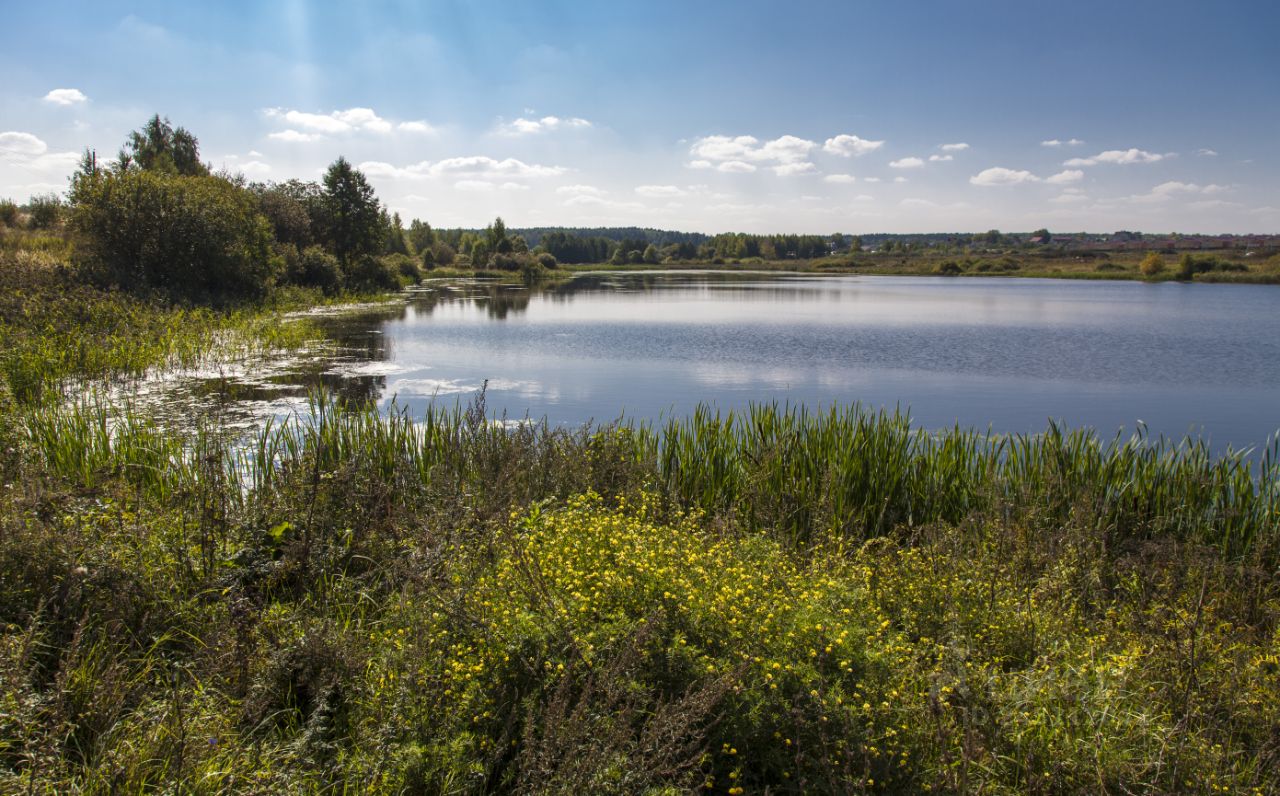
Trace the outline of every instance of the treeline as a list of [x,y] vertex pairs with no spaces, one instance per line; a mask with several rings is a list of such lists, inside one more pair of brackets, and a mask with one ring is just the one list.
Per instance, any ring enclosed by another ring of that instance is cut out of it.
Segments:
[[35,198],[23,209],[8,201],[0,205],[0,225],[35,230],[63,230],[75,240],[75,262],[89,279],[105,286],[183,301],[218,304],[260,299],[281,286],[316,288],[327,294],[392,290],[420,280],[425,270],[452,263],[521,271],[530,278],[557,264],[552,256],[530,251],[520,236],[507,234],[501,219],[480,233],[438,235],[427,223],[416,219],[407,227],[381,203],[364,175],[341,156],[329,166],[321,180],[249,183],[241,176],[214,172],[200,160],[198,140],[193,134],[157,115],[130,135],[114,161],[102,161],[88,149],[72,178],[66,200],[56,195]]

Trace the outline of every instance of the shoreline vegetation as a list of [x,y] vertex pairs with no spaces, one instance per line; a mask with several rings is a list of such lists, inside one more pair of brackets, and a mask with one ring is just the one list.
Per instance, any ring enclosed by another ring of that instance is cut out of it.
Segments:
[[[340,160],[321,183],[255,187],[206,173],[192,135],[157,118],[132,137],[117,163],[101,167],[89,152],[67,203],[0,215],[0,779],[4,793],[385,793],[1278,793],[1280,782],[1280,439],[1265,449],[1214,457],[1199,443],[1115,439],[1050,425],[1042,435],[996,437],[961,428],[924,434],[905,415],[850,406],[819,413],[771,404],[724,415],[705,408],[657,426],[623,420],[576,429],[500,422],[486,411],[483,391],[465,404],[412,417],[316,395],[306,416],[243,436],[210,418],[182,431],[130,406],[92,398],[95,388],[158,370],[239,361],[320,341],[306,309],[376,299],[420,279],[491,274],[528,282],[581,270],[496,224],[471,238],[467,252],[387,215],[357,171]],[[933,273],[954,260],[959,275],[1142,277],[1144,251],[1078,266],[1028,254],[851,254],[855,273]],[[1187,268],[1169,255],[1146,278],[1270,281],[1277,260],[1196,253]],[[781,259],[775,267],[820,273],[835,269],[828,259]],[[624,268],[671,267],[650,242]],[[742,256],[712,267],[775,268]]]

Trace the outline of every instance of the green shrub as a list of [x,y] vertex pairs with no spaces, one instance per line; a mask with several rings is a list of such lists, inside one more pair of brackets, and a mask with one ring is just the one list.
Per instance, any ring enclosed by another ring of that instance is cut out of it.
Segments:
[[61,198],[54,193],[31,197],[28,206],[28,226],[32,229],[49,229],[55,227],[61,220],[65,206]]
[[134,291],[158,291],[178,299],[217,300],[259,297],[269,291],[284,263],[271,250],[271,226],[257,211],[251,194],[219,177],[167,175],[148,171],[131,171],[123,173],[100,173],[77,184],[72,223],[83,239],[81,263],[96,280]]
[[342,281],[342,272],[337,258],[318,246],[309,246],[295,257],[289,260],[289,266],[286,272],[286,279],[289,283],[303,286],[320,288],[327,294],[334,294],[339,288]]
[[1149,277],[1156,276],[1165,271],[1165,264],[1163,259],[1157,252],[1150,252],[1142,261],[1140,265],[1140,270],[1143,275]]
[[10,227],[17,225],[18,215],[18,208],[16,204],[9,199],[0,200],[0,224]]
[[537,262],[545,268],[550,269],[556,268],[558,264],[556,258],[551,254],[547,252],[542,252],[537,255]]
[[[954,261],[946,261],[935,267],[935,274],[952,276],[961,274],[963,270],[959,264]],[[979,268],[979,270],[990,270],[983,268]]]
[[350,263],[344,276],[345,288],[357,292],[374,292],[398,289],[401,285],[397,268],[379,258],[367,255],[355,259]]

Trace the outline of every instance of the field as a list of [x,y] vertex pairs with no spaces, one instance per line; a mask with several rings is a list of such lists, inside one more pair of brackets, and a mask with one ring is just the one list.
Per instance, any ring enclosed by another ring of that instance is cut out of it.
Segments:
[[[1108,440],[1054,426],[1034,437],[998,438],[964,430],[922,435],[902,416],[849,406],[819,415],[767,405],[733,417],[706,411],[656,427],[628,423],[569,430],[490,423],[482,397],[420,417],[381,416],[316,396],[311,418],[236,438],[212,421],[181,434],[130,408],[92,399],[94,388],[159,366],[250,357],[257,350],[302,345],[317,332],[304,324],[281,324],[272,305],[220,312],[164,306],[81,285],[52,242],[0,253],[8,303],[3,304],[0,525],[0,790],[11,792],[471,793],[502,792],[1274,793],[1280,786],[1280,468],[1276,450],[1214,459],[1203,446]],[[321,299],[297,293],[280,306]]]

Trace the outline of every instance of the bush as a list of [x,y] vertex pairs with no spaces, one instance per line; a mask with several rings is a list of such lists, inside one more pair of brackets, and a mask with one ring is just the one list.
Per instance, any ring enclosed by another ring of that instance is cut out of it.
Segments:
[[131,171],[123,173],[103,173],[84,180],[77,186],[72,222],[82,237],[81,263],[92,278],[130,290],[156,290],[180,299],[213,300],[262,296],[269,290],[284,263],[272,251],[271,225],[256,211],[255,202],[249,193],[219,177],[167,175],[149,171]]
[[546,269],[537,259],[529,258],[524,258],[520,265],[520,269],[522,280],[526,285],[530,285],[535,284],[546,277]]
[[11,227],[17,225],[18,215],[18,207],[14,202],[7,200],[0,200],[0,224]]
[[935,269],[935,274],[951,276],[962,274],[963,270],[957,262],[953,261],[946,261],[938,265]]
[[317,246],[310,246],[288,261],[288,268],[286,272],[286,278],[289,283],[302,286],[318,287],[328,294],[336,293],[342,283],[342,272],[336,257]]
[[31,229],[47,229],[57,226],[63,216],[64,204],[61,198],[54,193],[31,197],[28,207],[28,224]]
[[351,262],[345,275],[345,288],[358,292],[375,292],[399,289],[401,285],[398,271],[394,265],[372,256],[368,255],[355,259]]
[[411,283],[415,283],[421,279],[422,273],[417,261],[409,255],[396,253],[384,256],[382,259],[385,266],[394,270],[402,277]]
[[522,261],[519,257],[509,254],[503,253],[493,254],[489,262],[490,267],[500,270],[513,271],[520,269],[522,265]]
[[537,255],[537,261],[543,268],[552,269],[556,268],[558,264],[556,259],[551,253],[543,252]]
[[1157,252],[1150,252],[1142,261],[1140,265],[1140,270],[1143,275],[1149,277],[1153,277],[1165,271],[1165,264],[1163,259]]

